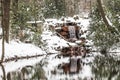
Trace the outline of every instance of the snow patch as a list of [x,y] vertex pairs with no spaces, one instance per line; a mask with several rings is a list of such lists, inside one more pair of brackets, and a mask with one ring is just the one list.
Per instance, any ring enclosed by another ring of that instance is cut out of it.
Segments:
[[[8,44],[9,43],[5,43],[5,59],[8,58],[17,56],[21,57],[19,56],[27,56],[28,54],[28,56],[41,54],[45,54],[45,52],[40,49],[41,48],[34,46],[36,45],[28,44],[27,44],[20,42],[19,43],[14,41],[12,41]],[[0,42],[0,51],[2,51],[2,39]],[[1,58],[1,54],[0,56]]]
[[2,28],[0,26],[0,35],[2,35]]

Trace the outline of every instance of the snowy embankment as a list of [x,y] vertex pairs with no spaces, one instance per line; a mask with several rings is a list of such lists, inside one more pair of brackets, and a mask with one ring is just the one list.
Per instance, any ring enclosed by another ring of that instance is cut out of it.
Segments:
[[[8,63],[3,63],[3,64],[6,74],[9,72],[17,70],[21,70],[19,69],[27,65],[34,65],[40,61],[41,59],[45,57],[46,53],[43,51],[38,47],[32,44],[24,43],[16,41],[10,41],[9,45],[8,43],[5,43],[5,54],[4,58],[6,58],[4,60],[9,58],[16,57],[16,58],[20,57],[24,57],[38,55],[44,55],[40,57],[36,57],[31,59],[27,59],[27,58],[23,60],[22,59],[17,61],[13,60],[15,61],[6,62]],[[2,40],[0,40],[0,50],[1,52],[0,53],[2,53],[2,44]],[[1,68],[0,70],[0,75],[2,75],[2,71],[3,72]],[[1,57],[2,54],[0,56]]]
[[[75,43],[71,43],[66,41],[62,38],[58,37],[57,35],[52,33],[52,32],[48,30],[49,31],[44,31],[42,35],[41,34],[42,40],[43,41],[47,44],[44,48],[47,53],[56,53],[57,51],[55,50],[59,48],[60,49],[63,47],[70,47],[68,46],[70,45],[74,45],[72,46],[77,45]],[[68,45],[68,44],[69,44],[69,45]]]
[[2,33],[2,28],[0,26],[0,36]]
[[[20,42],[14,41],[10,41],[9,45],[8,43],[5,43],[5,59],[12,57],[19,56],[17,57],[26,56],[37,55],[41,54],[45,54],[45,52],[40,49],[41,48],[34,46],[36,45],[31,44],[27,44]],[[0,40],[0,50],[2,54],[2,40]],[[1,58],[1,54],[0,56]]]

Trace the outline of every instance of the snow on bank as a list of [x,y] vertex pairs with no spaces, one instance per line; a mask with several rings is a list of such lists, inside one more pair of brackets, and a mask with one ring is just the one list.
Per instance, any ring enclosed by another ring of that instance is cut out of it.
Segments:
[[2,28],[0,26],[0,36],[2,33]]
[[[45,52],[40,49],[41,48],[34,46],[36,45],[30,44],[27,43],[27,44],[20,42],[19,43],[15,41],[10,41],[9,45],[8,43],[5,43],[5,59],[17,56],[19,57],[24,56],[30,56],[42,54],[47,54]],[[6,74],[9,72],[13,71],[18,70],[27,65],[34,65],[40,61],[41,59],[45,57],[45,55],[37,58],[27,59],[25,59],[16,61],[12,61],[7,63],[3,63],[3,64]],[[2,53],[2,40],[0,40],[0,50],[1,52],[0,53]],[[2,69],[0,69],[0,75],[2,75]],[[1,58],[1,54],[0,56]]]
[[[21,57],[19,56],[27,56],[28,54],[28,56],[41,54],[45,54],[44,50],[43,52],[39,47],[35,47],[37,46],[31,44],[27,44],[20,42],[19,43],[15,41],[10,41],[9,45],[8,43],[5,43],[5,59],[8,58],[17,56]],[[0,50],[2,54],[2,40],[0,40]],[[0,56],[1,58],[1,54]]]
[[[57,53],[56,49],[59,47],[61,49],[63,47],[69,47],[70,44],[71,45],[75,46],[77,44],[68,42],[61,38],[56,35],[50,31],[48,30],[49,31],[44,31],[42,35],[41,34],[42,40],[43,42],[47,44],[45,47],[47,49],[45,49],[47,53]],[[68,45],[68,44],[69,44],[69,45]]]

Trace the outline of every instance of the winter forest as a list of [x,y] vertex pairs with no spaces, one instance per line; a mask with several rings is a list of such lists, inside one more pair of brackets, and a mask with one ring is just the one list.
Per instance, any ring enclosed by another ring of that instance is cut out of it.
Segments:
[[120,0],[0,0],[0,80],[120,80]]

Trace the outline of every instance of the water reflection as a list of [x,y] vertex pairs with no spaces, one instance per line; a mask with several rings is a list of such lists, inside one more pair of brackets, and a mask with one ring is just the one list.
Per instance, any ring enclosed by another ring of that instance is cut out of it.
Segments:
[[[0,74],[2,80],[120,80],[120,60],[117,59],[112,57],[105,57],[97,56],[94,61],[95,62],[90,63],[88,59],[89,58],[93,55],[87,56],[84,58],[76,56],[75,55],[68,58],[68,61],[65,62],[65,57],[61,58],[60,59],[55,57],[57,55],[51,55],[45,58],[41,61],[38,63],[34,65],[27,65],[14,71],[8,72],[7,72],[2,64],[0,64],[1,68],[2,74]],[[88,62],[85,62],[85,58],[86,60]],[[54,64],[55,62],[57,63],[56,65]],[[47,72],[48,70],[48,74]]]
[[[18,69],[13,71],[8,72],[7,70],[5,74],[5,71],[6,67],[4,70],[4,66],[2,66],[2,70],[3,68],[2,72],[4,72],[4,75],[3,73],[2,78],[5,78],[2,80],[82,80],[86,78],[86,80],[92,80],[87,78],[89,77],[87,77],[81,78],[82,74],[86,73],[84,71],[84,70],[82,70],[84,66],[84,64],[81,57],[76,56],[76,55],[69,57],[67,57],[68,58],[68,60],[67,62],[63,62],[67,59],[65,59],[66,57],[60,58],[54,56],[57,56],[54,54],[55,55],[50,55],[44,58],[38,63],[34,65],[27,65],[21,68],[16,68]],[[59,63],[57,64],[55,65],[57,66],[54,66],[55,64],[53,63]],[[85,69],[87,70],[91,71],[89,69]],[[90,65],[85,64],[88,66]],[[51,68],[51,69],[49,68],[50,66]]]
[[37,64],[33,66],[29,65],[26,66],[20,69],[6,73],[5,72],[4,66],[1,64],[1,68],[3,73],[4,74],[0,76],[2,76],[2,80],[46,80],[47,79],[45,75],[45,73],[43,69],[40,64]]
[[120,80],[120,60],[116,60],[116,58],[110,57],[106,56],[108,57],[96,57],[95,61],[93,67],[92,65],[93,72],[95,75],[95,79],[98,80]]
[[[58,80],[93,80],[93,77],[91,71],[90,64],[86,63],[85,62],[81,56],[71,56],[73,57],[69,57],[68,61],[66,61],[64,58],[64,61],[57,65],[58,66],[53,68],[55,69],[51,70],[51,75],[49,80],[55,80],[53,79]],[[66,62],[64,62],[65,60]]]
[[81,67],[81,62],[80,64],[81,60],[79,58],[75,57],[71,57],[69,61],[69,63],[65,63],[58,65],[58,69],[63,69],[63,73],[68,74],[74,74],[79,73],[79,71]]
[[6,80],[6,74],[4,66],[0,63],[0,65],[3,75],[1,75],[1,79],[4,80]]

